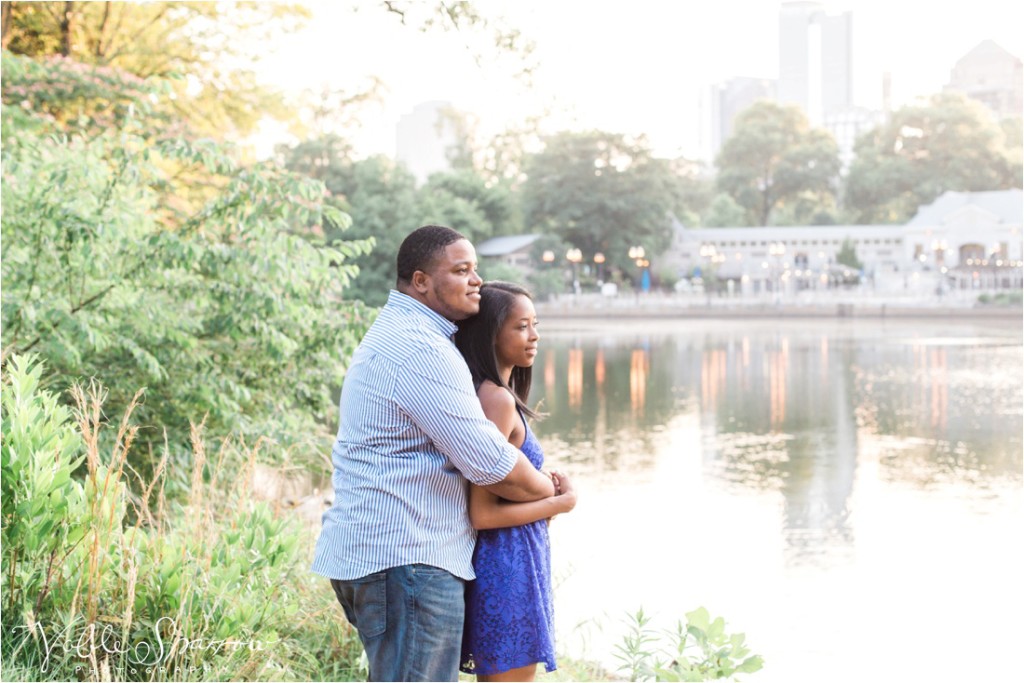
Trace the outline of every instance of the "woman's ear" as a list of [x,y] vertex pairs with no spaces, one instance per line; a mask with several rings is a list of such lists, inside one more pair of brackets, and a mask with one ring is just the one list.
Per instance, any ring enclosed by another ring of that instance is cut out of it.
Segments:
[[411,283],[414,290],[421,294],[426,294],[429,289],[429,275],[420,270],[416,270],[413,274],[411,279]]

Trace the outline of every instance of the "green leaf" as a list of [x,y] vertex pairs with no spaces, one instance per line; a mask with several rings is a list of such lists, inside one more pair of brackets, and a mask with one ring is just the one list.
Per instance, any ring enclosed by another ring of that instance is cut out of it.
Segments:
[[748,673],[753,673],[763,668],[763,660],[761,656],[756,655],[744,660],[736,669],[737,672]]

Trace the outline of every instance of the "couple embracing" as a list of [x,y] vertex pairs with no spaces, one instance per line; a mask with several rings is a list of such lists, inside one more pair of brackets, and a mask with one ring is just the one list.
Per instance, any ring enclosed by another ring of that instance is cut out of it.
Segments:
[[397,254],[397,285],[352,357],[342,391],[338,435],[332,453],[335,503],[324,515],[312,569],[329,579],[349,621],[354,625],[367,652],[370,680],[457,680],[460,669],[483,680],[533,680],[538,662],[555,669],[547,520],[576,506],[575,490],[565,473],[542,471],[543,453],[526,420],[536,416],[526,404],[538,339],[534,307],[528,292],[515,284],[481,282],[473,245],[457,231],[441,226],[424,226],[407,235]]

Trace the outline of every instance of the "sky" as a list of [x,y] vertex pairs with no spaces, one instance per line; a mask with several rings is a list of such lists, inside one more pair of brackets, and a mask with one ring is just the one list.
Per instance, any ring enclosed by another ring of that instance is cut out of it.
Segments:
[[[385,85],[381,102],[366,107],[360,131],[348,131],[359,157],[379,153],[394,155],[397,120],[423,101],[442,100],[477,117],[481,136],[486,137],[546,111],[545,132],[567,129],[597,129],[630,135],[645,134],[657,155],[699,157],[706,151],[710,131],[705,123],[711,85],[738,76],[776,78],[778,74],[778,14],[781,3],[776,0],[629,0],[479,0],[474,3],[485,16],[500,17],[535,42],[534,60],[538,63],[530,89],[514,78],[515,60],[489,54],[477,65],[464,36],[436,31],[422,34],[368,0],[360,0],[357,12],[351,2],[307,2],[314,17],[302,31],[276,40],[256,68],[260,78],[293,94],[326,86],[354,91],[374,76]],[[1024,58],[1024,4],[1002,0],[979,0],[936,3],[917,0],[824,0],[826,11],[852,11],[854,104],[879,109],[884,71],[891,74],[893,106],[897,107],[918,96],[941,91],[955,62],[983,40],[991,39],[1016,56]],[[260,139],[266,143],[288,139],[283,126],[267,125]]]

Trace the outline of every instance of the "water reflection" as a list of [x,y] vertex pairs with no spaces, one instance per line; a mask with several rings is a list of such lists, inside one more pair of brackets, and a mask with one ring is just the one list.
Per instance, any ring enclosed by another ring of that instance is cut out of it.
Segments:
[[582,403],[583,385],[583,351],[579,348],[571,348],[568,353],[569,357],[568,364],[568,403],[571,408],[579,409]]
[[922,489],[954,481],[971,495],[998,481],[1020,482],[1022,469],[1021,342],[1019,329],[983,338],[929,335],[913,325],[723,325],[703,323],[643,334],[594,332],[546,333],[539,368],[544,378],[531,395],[550,416],[535,427],[549,452],[593,476],[653,473],[656,457],[680,457],[684,454],[663,453],[673,421],[682,416],[700,424],[701,472],[707,483],[734,494],[766,493],[779,495],[785,558],[788,565],[844,563],[855,545],[856,517],[852,500],[859,467],[869,467],[880,479]]

